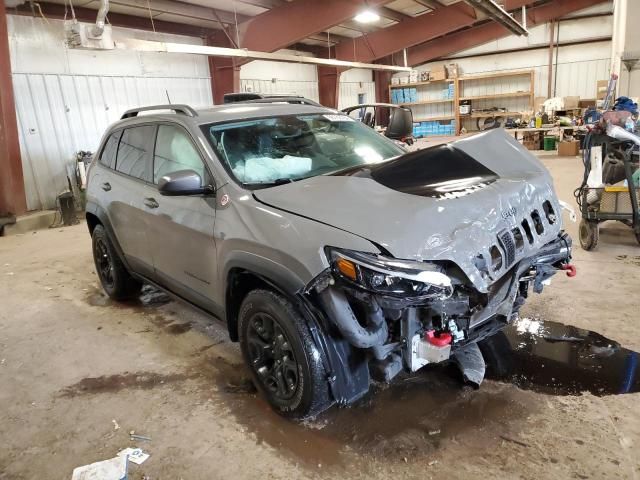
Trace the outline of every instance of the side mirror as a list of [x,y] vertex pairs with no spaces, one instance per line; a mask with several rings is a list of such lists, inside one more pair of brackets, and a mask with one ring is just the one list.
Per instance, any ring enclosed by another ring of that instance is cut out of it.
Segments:
[[192,170],[180,170],[163,176],[158,183],[158,190],[161,195],[170,196],[184,196],[191,195],[212,194],[216,192],[211,185],[202,186],[202,179],[199,174]]

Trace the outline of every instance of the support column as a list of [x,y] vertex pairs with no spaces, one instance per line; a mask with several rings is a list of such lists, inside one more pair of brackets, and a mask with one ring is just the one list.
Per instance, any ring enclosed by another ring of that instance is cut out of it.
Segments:
[[[384,71],[376,70],[374,73],[376,103],[390,103],[389,87],[393,73],[389,71]],[[389,119],[389,109],[377,109],[378,113],[378,117],[375,122],[380,125],[387,126]],[[382,63],[387,63],[387,60],[383,60]]]
[[339,90],[339,83],[341,72],[337,67],[330,67],[318,66],[317,70],[318,74],[319,99],[319,103],[324,106],[331,108],[338,108]]
[[[212,97],[215,104],[223,104],[223,99],[225,93],[240,92],[240,65],[238,65],[236,59],[228,57],[208,57],[211,80]],[[207,38],[207,45],[230,48],[237,48],[223,31],[218,31]]]
[[12,81],[5,2],[0,0],[0,216],[25,214],[27,210],[25,190],[20,151],[17,121]]

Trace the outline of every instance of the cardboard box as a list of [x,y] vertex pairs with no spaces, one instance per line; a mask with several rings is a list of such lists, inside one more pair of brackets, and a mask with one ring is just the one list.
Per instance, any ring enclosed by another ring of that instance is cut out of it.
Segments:
[[568,110],[576,108],[579,108],[579,104],[580,98],[579,96],[565,96],[564,98],[563,96],[564,106],[564,110]]
[[444,66],[443,66],[432,69],[430,72],[430,79],[431,81],[438,80],[444,80],[447,78],[446,75],[446,71]]
[[580,142],[576,140],[571,141],[563,141],[558,144],[558,156],[575,156],[579,155],[580,146]]
[[446,68],[447,78],[450,79],[457,78],[458,76],[458,65],[454,63],[450,64],[449,64],[444,68]]
[[607,91],[608,89],[608,85],[609,81],[607,80],[599,80],[601,81],[597,81],[596,90],[596,100],[602,100],[606,98]]

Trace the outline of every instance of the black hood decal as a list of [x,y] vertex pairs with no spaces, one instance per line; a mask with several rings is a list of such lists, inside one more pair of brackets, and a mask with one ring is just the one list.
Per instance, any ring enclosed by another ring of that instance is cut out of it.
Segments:
[[464,152],[449,145],[438,146],[409,153],[378,165],[368,165],[336,174],[370,178],[383,185],[394,190],[404,193],[435,198],[456,198],[473,192],[485,187],[499,178],[497,174]]

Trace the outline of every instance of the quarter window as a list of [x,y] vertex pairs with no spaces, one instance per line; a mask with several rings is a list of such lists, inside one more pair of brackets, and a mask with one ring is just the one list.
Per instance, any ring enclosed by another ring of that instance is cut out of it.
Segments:
[[198,151],[186,133],[179,127],[168,125],[160,125],[158,131],[156,142],[154,161],[154,183],[158,183],[163,176],[182,170],[191,170],[196,172],[205,183],[207,180],[205,167]]
[[100,163],[110,168],[114,168],[115,164],[118,145],[119,140],[122,132],[119,131],[109,136],[102,151],[100,158]]
[[116,170],[124,174],[147,181],[150,175],[150,155],[147,147],[152,143],[148,140],[154,135],[155,126],[142,126],[125,129],[120,140],[118,149],[116,165]]

